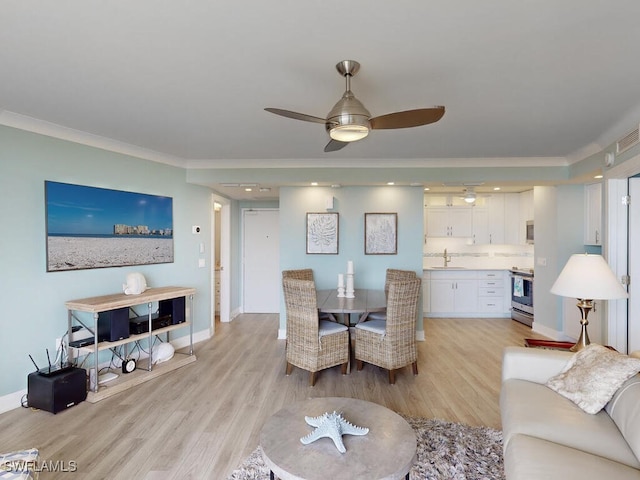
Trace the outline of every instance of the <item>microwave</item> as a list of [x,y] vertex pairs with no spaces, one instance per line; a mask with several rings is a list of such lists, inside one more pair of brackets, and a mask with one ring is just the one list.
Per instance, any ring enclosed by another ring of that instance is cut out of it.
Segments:
[[530,221],[526,221],[526,243],[529,244],[534,244],[534,222],[535,221],[531,220]]

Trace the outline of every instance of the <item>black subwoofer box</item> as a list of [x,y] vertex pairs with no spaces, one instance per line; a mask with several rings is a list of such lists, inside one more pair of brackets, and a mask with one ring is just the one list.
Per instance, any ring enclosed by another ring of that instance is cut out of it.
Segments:
[[171,299],[159,301],[159,317],[167,316],[171,316],[172,321],[170,322],[173,324],[177,324],[185,322],[186,315],[185,312],[185,297],[179,297]]
[[41,409],[55,414],[61,411],[71,407],[85,400],[87,395],[87,380],[86,371],[81,368],[74,368],[62,372],[47,376],[34,372],[28,375],[28,383],[27,402],[29,407]]
[[111,342],[121,340],[129,337],[129,311],[128,307],[124,307],[118,309],[100,312],[98,318],[98,341],[104,341]]

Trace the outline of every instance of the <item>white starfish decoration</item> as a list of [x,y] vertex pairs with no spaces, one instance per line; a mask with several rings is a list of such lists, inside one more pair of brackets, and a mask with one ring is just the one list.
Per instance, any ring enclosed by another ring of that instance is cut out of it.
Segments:
[[327,412],[320,416],[316,417],[305,416],[305,420],[307,424],[316,428],[314,431],[300,439],[301,442],[306,445],[320,438],[325,437],[331,438],[340,453],[345,453],[346,449],[342,440],[342,435],[348,434],[353,435],[366,435],[370,429],[363,427],[358,427],[348,422],[342,415],[334,411],[331,415]]

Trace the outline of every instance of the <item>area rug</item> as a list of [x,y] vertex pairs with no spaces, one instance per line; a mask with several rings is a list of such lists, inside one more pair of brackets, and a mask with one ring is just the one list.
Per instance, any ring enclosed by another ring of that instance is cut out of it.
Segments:
[[[488,427],[475,427],[434,419],[416,418],[403,416],[415,431],[417,439],[417,461],[410,473],[410,480],[426,479],[443,480],[504,480],[502,449],[502,432]],[[257,448],[226,480],[269,480],[269,471],[262,459],[260,448]]]

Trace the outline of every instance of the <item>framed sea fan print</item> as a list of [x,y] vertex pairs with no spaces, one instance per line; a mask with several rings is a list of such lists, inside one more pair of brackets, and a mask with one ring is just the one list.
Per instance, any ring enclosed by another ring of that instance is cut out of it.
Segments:
[[393,255],[397,254],[397,213],[365,213],[365,255]]

